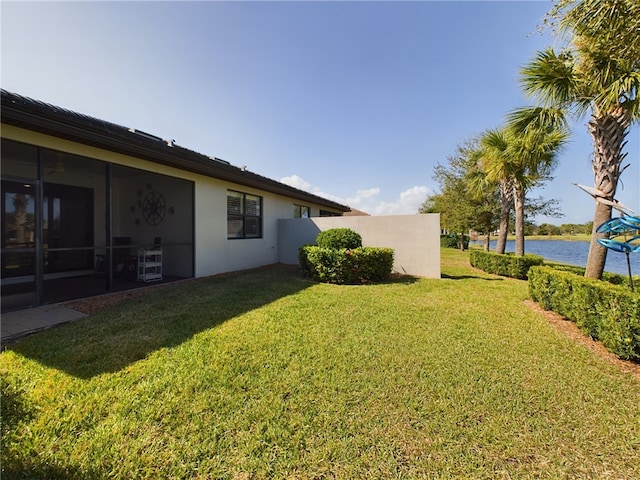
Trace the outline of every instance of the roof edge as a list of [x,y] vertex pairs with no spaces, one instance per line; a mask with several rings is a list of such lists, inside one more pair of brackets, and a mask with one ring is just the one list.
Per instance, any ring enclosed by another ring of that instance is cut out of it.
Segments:
[[210,157],[178,145],[172,140],[166,140],[134,128],[129,128],[82,114],[1,89],[1,103],[0,116],[3,123],[65,139],[106,150],[193,172],[249,187],[254,188],[308,202],[343,212],[349,211],[350,207],[296,188],[233,165],[216,157]]

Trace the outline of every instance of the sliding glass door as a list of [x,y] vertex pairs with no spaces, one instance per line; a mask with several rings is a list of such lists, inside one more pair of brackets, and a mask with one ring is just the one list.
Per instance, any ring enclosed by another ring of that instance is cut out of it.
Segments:
[[2,214],[1,253],[2,301],[4,309],[32,306],[37,304],[36,287],[36,188],[37,184],[28,180],[18,181],[3,180],[2,185]]
[[44,270],[45,274],[82,270],[93,270],[93,227],[94,223],[93,214],[93,190],[88,188],[74,186],[45,183],[44,188],[43,215],[43,222]]

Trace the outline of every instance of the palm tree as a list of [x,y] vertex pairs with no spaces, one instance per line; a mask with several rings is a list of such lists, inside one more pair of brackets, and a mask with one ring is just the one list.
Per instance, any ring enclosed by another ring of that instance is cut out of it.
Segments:
[[[508,158],[508,141],[503,130],[494,129],[486,132],[481,139],[481,149],[477,154],[477,161],[484,175],[482,181],[487,183],[497,185],[500,193],[500,213],[496,253],[501,254],[505,253],[509,222],[513,200],[513,182],[512,173],[509,169],[510,164]],[[478,192],[482,180],[477,177],[474,183],[474,190]]]
[[[510,186],[512,190],[513,205],[515,213],[516,255],[524,255],[525,200],[527,191],[548,178],[555,165],[557,154],[568,138],[568,133],[564,125],[551,122],[540,122],[544,112],[538,109],[523,108],[511,115],[512,121],[502,130],[489,130],[482,140],[484,151],[482,157],[485,173],[489,181],[499,182],[502,190]],[[504,221],[508,222],[508,210],[506,219],[501,219],[501,238],[507,240],[502,230]],[[503,199],[508,197],[505,191]]]
[[516,240],[516,255],[524,255],[525,196],[527,191],[532,187],[539,184],[548,179],[556,163],[557,155],[568,139],[568,131],[563,122],[548,122],[538,123],[537,118],[519,130],[516,126],[522,123],[522,118],[527,119],[536,113],[543,114],[536,109],[525,108],[517,111],[511,115],[512,121],[508,126],[508,130],[513,139],[512,144],[512,155],[516,158],[514,181],[513,179]]
[[551,15],[561,16],[560,28],[571,33],[569,44],[557,52],[552,48],[539,52],[534,60],[522,69],[522,83],[525,93],[537,98],[541,105],[561,109],[578,118],[590,112],[588,130],[594,145],[592,164],[596,202],[592,235],[585,276],[591,278],[602,278],[607,250],[596,241],[604,235],[596,232],[597,227],[611,218],[612,206],[620,176],[626,167],[622,165],[626,155],[624,151],[625,139],[632,124],[640,121],[640,100],[637,93],[640,88],[640,36],[637,32],[640,25],[640,3],[635,0],[561,0]]

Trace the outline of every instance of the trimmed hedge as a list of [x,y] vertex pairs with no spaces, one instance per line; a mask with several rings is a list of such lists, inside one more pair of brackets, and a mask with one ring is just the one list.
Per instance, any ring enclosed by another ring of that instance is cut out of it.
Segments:
[[353,249],[342,248],[338,249],[306,245],[299,248],[299,262],[304,274],[320,282],[339,284],[355,284],[377,282],[386,280],[390,277],[393,265],[394,250],[390,248],[376,247],[361,247]]
[[631,360],[640,360],[640,294],[624,286],[587,278],[567,270],[548,266],[535,266],[529,270],[529,291],[531,298],[547,310],[551,310],[573,321],[585,333],[601,341],[606,348],[622,359]]
[[473,249],[470,253],[470,262],[473,267],[478,268],[489,273],[520,279],[527,279],[527,275],[530,267],[537,265],[542,265],[544,261],[543,257],[535,255],[527,254],[523,256],[517,256],[513,254],[499,254],[492,252],[487,252]]
[[323,248],[342,249],[354,249],[362,247],[362,239],[360,234],[353,230],[348,228],[333,228],[321,232],[316,236],[316,245]]
[[[615,285],[628,285],[628,276],[620,274],[608,272],[603,272],[602,280]],[[569,272],[576,274],[580,276],[584,276],[586,268],[582,267],[570,265],[554,264],[552,267],[557,270]],[[636,287],[640,288],[640,279],[636,276],[634,279],[634,283]]]

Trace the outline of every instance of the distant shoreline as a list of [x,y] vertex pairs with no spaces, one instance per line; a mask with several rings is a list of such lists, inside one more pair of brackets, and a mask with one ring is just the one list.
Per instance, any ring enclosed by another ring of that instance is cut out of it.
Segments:
[[[573,241],[581,241],[590,242],[591,238],[591,235],[585,234],[578,234],[576,235],[535,235],[525,236],[525,240],[550,240]],[[473,241],[477,244],[482,244],[484,241],[484,237],[479,237]],[[507,240],[515,241],[515,235],[509,235]],[[491,236],[491,241],[497,240],[497,236]]]
[[[532,240],[552,240],[575,241],[585,241],[589,242],[591,239],[591,235],[587,234],[578,234],[576,235],[533,235],[525,237],[525,242],[527,239]],[[510,236],[507,238],[515,240],[515,237]]]

